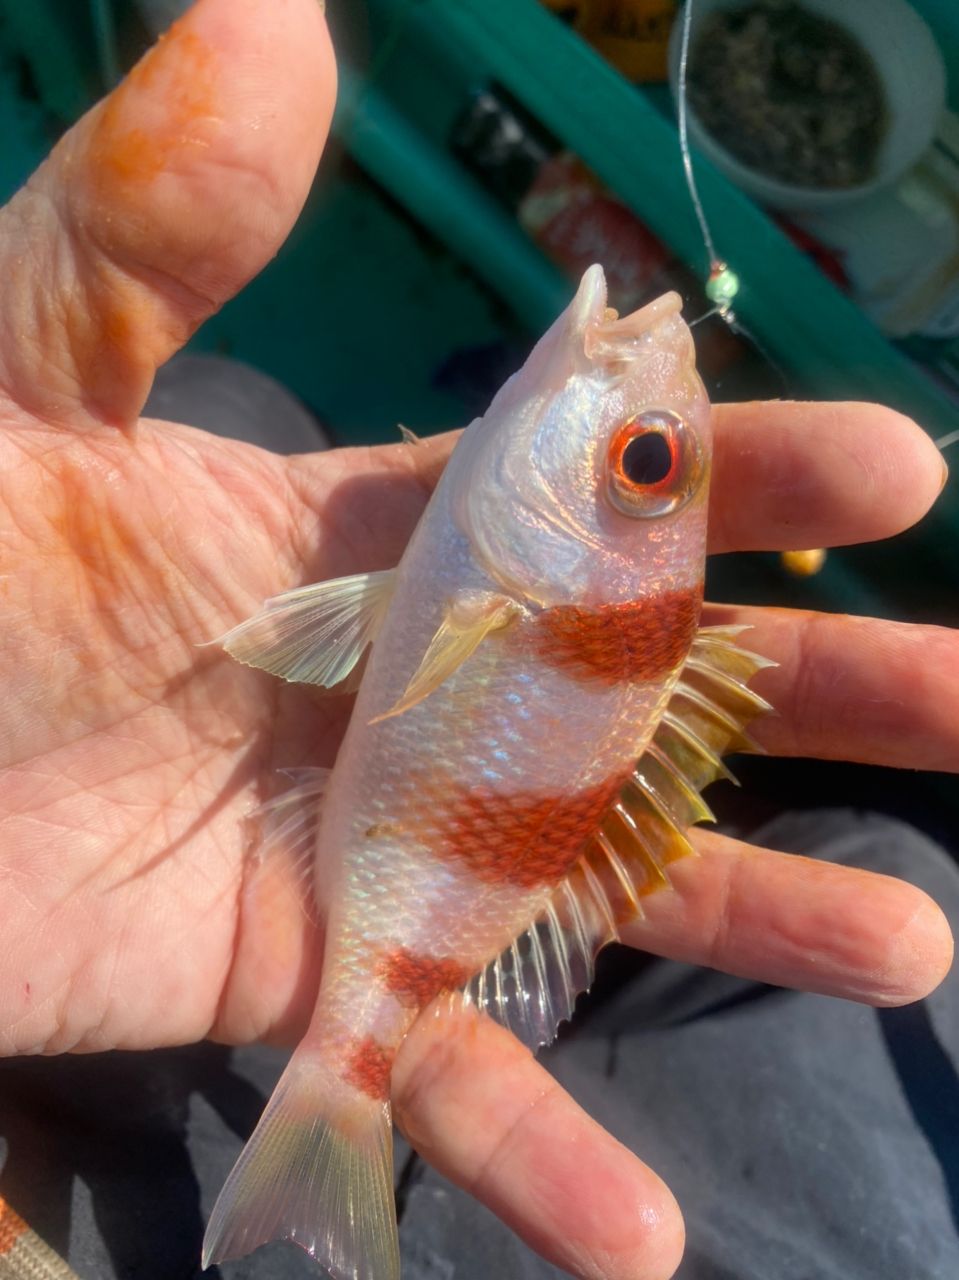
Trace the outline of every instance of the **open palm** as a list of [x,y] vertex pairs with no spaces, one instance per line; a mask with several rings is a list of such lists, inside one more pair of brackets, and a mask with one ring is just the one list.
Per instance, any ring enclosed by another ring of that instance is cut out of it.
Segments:
[[[246,813],[275,790],[276,769],[333,760],[350,703],[275,683],[200,646],[254,610],[264,597],[302,582],[395,564],[450,448],[450,440],[288,459],[173,424],[136,420],[156,367],[273,254],[301,208],[330,119],[334,89],[332,53],[316,0],[202,0],[120,89],[72,131],[0,218],[6,311],[0,322],[0,598],[3,609],[0,808],[0,1050],[9,1054],[167,1045],[213,1036],[231,1042],[294,1038],[309,1016],[318,980],[318,927],[289,868],[250,860]],[[464,1014],[464,1025],[425,1019],[406,1043],[393,1076],[397,1117],[416,1145],[450,1175],[471,1188],[549,1257],[581,1276],[669,1275],[683,1235],[677,1208],[655,1175],[593,1124],[504,1031]],[[938,908],[910,885],[702,835],[703,860],[675,868],[675,892],[656,896],[628,939],[652,951],[877,1003],[900,1003],[931,990],[949,966],[952,940]],[[917,427],[878,407],[773,405],[718,410],[710,549],[801,547],[885,537],[920,518],[942,480],[939,457]],[[751,645],[781,663],[756,683],[783,714],[757,731],[771,751],[951,770],[959,769],[959,644],[944,630],[772,611],[725,609],[716,615],[752,623]],[[910,704],[888,693],[909,678]]]

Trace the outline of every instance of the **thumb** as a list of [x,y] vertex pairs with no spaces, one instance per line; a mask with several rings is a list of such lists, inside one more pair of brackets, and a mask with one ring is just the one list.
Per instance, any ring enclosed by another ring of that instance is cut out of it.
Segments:
[[336,92],[333,53],[319,0],[201,0],[150,50],[119,87],[78,122],[0,215],[0,275],[5,281],[5,308],[0,323],[0,394],[29,415],[62,425],[132,424],[146,399],[156,369],[214,312],[267,263],[286,237],[304,203],[330,124]]

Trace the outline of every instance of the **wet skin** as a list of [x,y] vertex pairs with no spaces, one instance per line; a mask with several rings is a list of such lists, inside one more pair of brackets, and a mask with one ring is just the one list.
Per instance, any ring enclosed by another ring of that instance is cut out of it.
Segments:
[[[452,439],[287,459],[168,423],[136,421],[156,367],[272,257],[297,217],[319,158],[334,102],[334,58],[316,0],[203,0],[116,93],[78,124],[0,217],[5,308],[0,323],[0,592],[4,615],[0,875],[0,1050],[10,1055],[171,1045],[210,1036],[232,1043],[295,1040],[310,1014],[318,981],[318,928],[288,867],[250,862],[243,817],[272,787],[276,767],[333,760],[350,704],[279,685],[196,645],[227,630],[273,592],[310,580],[395,564],[450,450]],[[507,1033],[469,1017],[420,1020],[393,1071],[397,1122],[430,1160],[501,1214],[532,1246],[580,1277],[667,1277],[683,1245],[680,1212],[658,1177],[593,1123]],[[656,895],[628,939],[649,950],[771,981],[888,1005],[922,997],[946,975],[953,945],[941,912],[915,888],[880,876],[806,861],[705,833],[696,837],[707,857],[674,868],[675,893]],[[914,524],[936,499],[943,477],[941,458],[915,424],[879,406],[776,404],[717,409],[710,550],[803,548],[883,538]],[[754,682],[782,713],[755,731],[771,752],[955,771],[959,768],[959,641],[945,630],[781,611],[724,608],[709,618],[752,622],[751,645],[781,663]]]

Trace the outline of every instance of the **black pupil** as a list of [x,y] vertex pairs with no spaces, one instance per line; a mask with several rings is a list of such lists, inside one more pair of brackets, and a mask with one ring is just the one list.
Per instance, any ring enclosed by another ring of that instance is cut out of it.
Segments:
[[672,455],[669,444],[663,435],[657,431],[648,431],[632,439],[623,452],[621,465],[624,474],[629,481],[637,485],[655,485],[667,477],[672,467]]

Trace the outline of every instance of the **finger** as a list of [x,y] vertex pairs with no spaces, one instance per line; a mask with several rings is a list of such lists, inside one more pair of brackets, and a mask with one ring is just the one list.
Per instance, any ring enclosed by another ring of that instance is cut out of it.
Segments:
[[765,749],[780,755],[838,759],[897,767],[959,772],[959,633],[943,628],[793,610],[708,605],[705,622],[745,624],[751,627],[740,642],[780,664],[755,676],[750,685],[771,702],[778,714],[756,721],[750,731]]
[[653,953],[764,982],[847,998],[878,1006],[896,1006],[924,997],[942,981],[951,966],[953,946],[949,925],[939,907],[915,886],[875,873],[751,846],[717,833],[696,830],[694,838],[702,857],[680,861],[669,868],[673,889],[643,898],[645,918],[631,923],[623,933],[625,942]]
[[154,371],[198,326],[267,262],[285,237],[305,200],[331,116],[336,85],[332,51],[318,0],[199,0],[114,91],[75,126],[0,217],[0,268],[6,286],[0,330],[0,380],[8,396],[36,417],[63,423],[132,423],[146,397]]
[[710,551],[798,549],[841,545],[886,538],[911,526],[925,514],[941,490],[947,471],[931,439],[914,423],[891,409],[871,404],[761,402],[714,407],[715,441],[710,497]]
[[679,1265],[684,1237],[681,1215],[670,1192],[654,1173],[585,1114],[513,1036],[484,1017],[466,1012],[421,1018],[403,1044],[391,1078],[396,1120],[412,1144],[434,1167],[482,1201],[545,1258],[576,1276],[598,1280],[667,1280]]
[[[758,403],[715,406],[715,436],[709,534],[711,553],[749,549],[791,549],[866,541],[893,535],[919,520],[940,493],[945,472],[941,456],[923,431],[903,415],[873,404]],[[363,467],[357,467],[355,451],[291,460],[291,468],[311,506],[320,507],[337,492],[331,477],[349,473],[352,487],[364,474],[370,482],[389,478],[390,490],[365,482],[349,503],[327,512],[335,533],[340,519],[356,527],[350,539],[359,546],[364,524],[375,525],[377,544],[403,548],[459,435],[451,433],[412,445],[394,445],[368,451]]]

